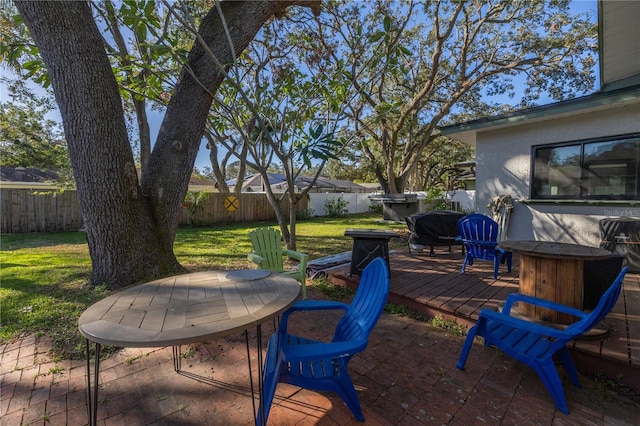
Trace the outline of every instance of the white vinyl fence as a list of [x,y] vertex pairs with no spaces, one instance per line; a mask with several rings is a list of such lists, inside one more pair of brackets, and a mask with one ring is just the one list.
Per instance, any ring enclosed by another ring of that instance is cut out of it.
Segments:
[[309,207],[315,216],[326,216],[325,202],[330,199],[334,199],[341,198],[347,202],[346,208],[349,214],[362,213],[368,212],[371,201],[367,198],[373,193],[309,193]]
[[447,198],[453,202],[457,202],[461,210],[467,212],[474,212],[478,211],[478,210],[475,204],[475,190],[455,190],[447,193]]

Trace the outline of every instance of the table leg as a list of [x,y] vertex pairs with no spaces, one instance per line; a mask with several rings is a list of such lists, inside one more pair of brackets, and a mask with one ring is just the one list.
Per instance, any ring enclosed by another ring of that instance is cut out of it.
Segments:
[[263,367],[263,361],[262,340],[262,336],[261,323],[257,327],[257,336],[258,358],[258,370],[259,374],[258,378],[259,404],[260,414],[261,414],[260,418],[263,419],[263,424],[265,421],[264,392],[263,379],[263,373],[262,375]]
[[[257,325],[257,336],[256,340],[258,356],[257,355],[258,365],[258,387],[259,407],[263,424],[264,422],[264,392],[262,371],[263,367],[262,335],[261,324]],[[252,369],[250,357],[250,350],[248,332],[245,330],[245,336],[247,353],[249,370],[251,394],[253,413],[256,424],[257,424],[257,412],[255,404],[255,394],[254,383],[252,375]]]
[[180,373],[181,369],[181,346],[177,345],[179,346],[174,346],[172,347],[173,351],[173,355],[174,371],[178,373]]
[[90,344],[88,339],[85,339],[86,343],[87,367],[86,375],[87,377],[87,404],[89,424],[93,426],[97,425],[97,411],[98,397],[99,375],[100,354],[101,346],[99,343],[95,343],[94,378],[94,388],[92,394],[91,385],[90,351]]

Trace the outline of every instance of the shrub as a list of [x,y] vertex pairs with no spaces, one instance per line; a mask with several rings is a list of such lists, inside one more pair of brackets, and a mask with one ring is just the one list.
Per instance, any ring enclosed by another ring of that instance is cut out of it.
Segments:
[[338,197],[340,198],[327,199],[324,203],[325,210],[328,217],[338,218],[346,216],[349,210],[345,207],[348,205],[348,201],[345,201],[342,197]]
[[313,207],[309,207],[306,209],[304,209],[297,212],[296,217],[299,220],[307,220],[311,219],[314,215],[315,211]]
[[374,202],[369,205],[369,211],[373,213],[381,214],[383,211],[383,204],[378,202]]

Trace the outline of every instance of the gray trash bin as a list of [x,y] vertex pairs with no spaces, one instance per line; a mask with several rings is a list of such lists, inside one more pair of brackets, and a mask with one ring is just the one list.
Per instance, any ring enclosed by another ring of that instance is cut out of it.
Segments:
[[591,310],[595,308],[603,294],[610,287],[622,268],[625,258],[615,253],[611,258],[602,260],[588,261],[584,261],[584,277],[583,300],[583,309]]

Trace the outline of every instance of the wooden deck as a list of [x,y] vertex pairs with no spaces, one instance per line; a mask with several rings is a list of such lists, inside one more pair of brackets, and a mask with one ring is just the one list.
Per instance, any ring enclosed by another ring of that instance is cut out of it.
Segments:
[[[439,315],[472,326],[477,319],[481,309],[485,308],[495,310],[506,300],[507,295],[519,289],[519,259],[514,252],[512,272],[506,273],[506,265],[501,265],[497,281],[493,279],[493,263],[476,261],[473,266],[468,266],[465,274],[461,276],[462,255],[459,247],[454,247],[450,253],[447,247],[435,247],[435,257],[429,257],[428,252],[410,254],[407,250],[397,250],[390,254],[390,289],[389,302],[404,306],[432,317]],[[578,369],[587,374],[603,374],[608,377],[619,378],[626,384],[638,388],[640,381],[640,274],[627,274],[622,291],[616,306],[604,321],[609,328],[608,335],[596,339],[575,341],[572,350]],[[329,279],[337,284],[356,288],[359,276],[350,276],[349,264],[329,271]]]

